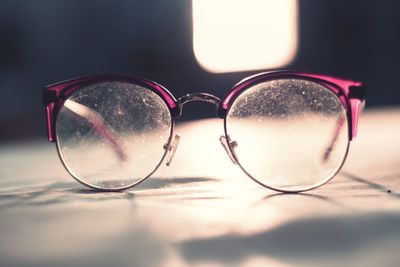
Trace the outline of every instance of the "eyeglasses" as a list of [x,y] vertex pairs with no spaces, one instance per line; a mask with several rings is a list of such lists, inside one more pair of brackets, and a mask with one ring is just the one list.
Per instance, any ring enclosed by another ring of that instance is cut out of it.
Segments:
[[234,86],[223,101],[215,96],[204,93],[188,94],[176,100],[170,92],[158,83],[142,78],[113,75],[93,76],[74,79],[50,85],[43,89],[43,102],[46,109],[48,140],[56,143],[59,156],[67,171],[78,181],[91,188],[106,191],[115,191],[122,190],[135,186],[153,174],[165,159],[168,166],[178,146],[179,136],[174,134],[174,120],[181,115],[183,106],[191,101],[204,101],[213,104],[217,109],[217,116],[223,119],[225,135],[220,137],[220,141],[233,163],[238,165],[248,176],[261,185],[274,190],[284,192],[298,192],[313,189],[329,181],[341,168],[347,155],[350,141],[355,138],[357,131],[357,121],[364,102],[364,88],[360,82],[312,73],[285,71],[274,71],[255,75],[244,79]]

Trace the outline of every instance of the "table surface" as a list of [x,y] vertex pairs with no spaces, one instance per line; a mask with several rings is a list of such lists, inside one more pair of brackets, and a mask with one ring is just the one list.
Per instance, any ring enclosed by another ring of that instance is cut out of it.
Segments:
[[68,175],[59,161],[54,144],[40,141],[20,144],[4,144],[0,146],[0,266],[242,266],[400,266],[400,108],[368,110],[361,117],[358,138],[352,143],[347,161],[341,172],[329,183],[315,190],[302,194],[281,194],[263,188],[244,175],[238,167],[232,164],[219,143],[223,128],[221,121],[216,118],[181,124],[176,131],[182,137],[171,167],[163,166],[150,178],[133,190],[117,193],[97,193],[83,187]]

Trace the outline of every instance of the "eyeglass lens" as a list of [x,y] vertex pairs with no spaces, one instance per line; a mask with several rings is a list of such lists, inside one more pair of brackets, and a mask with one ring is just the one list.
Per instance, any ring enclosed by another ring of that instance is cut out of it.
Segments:
[[226,119],[226,134],[235,146],[231,147],[242,169],[251,177],[262,184],[279,190],[294,191],[304,190],[319,185],[333,177],[340,168],[346,156],[348,148],[348,127],[346,119],[346,112],[338,97],[326,87],[312,81],[295,79],[281,79],[259,83],[249,88],[237,97],[228,112]]
[[75,92],[66,100],[58,115],[56,126],[57,132],[57,144],[59,153],[64,165],[75,178],[89,186],[106,189],[116,189],[135,184],[148,176],[156,169],[163,159],[172,129],[172,122],[170,113],[168,108],[161,98],[154,92],[142,86],[123,82],[104,82],[86,86]]

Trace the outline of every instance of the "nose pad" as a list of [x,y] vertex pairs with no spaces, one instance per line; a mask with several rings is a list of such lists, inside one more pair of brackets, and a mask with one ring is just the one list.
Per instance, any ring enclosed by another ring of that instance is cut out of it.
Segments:
[[168,144],[164,145],[164,149],[167,149],[167,158],[166,165],[169,166],[170,166],[171,163],[174,156],[180,140],[180,136],[179,135],[175,135],[169,146],[167,145]]
[[229,135],[228,137],[222,136],[219,138],[221,144],[225,150],[231,160],[234,164],[238,164],[237,160],[237,156],[235,152],[235,149],[238,145],[236,141],[231,141]]

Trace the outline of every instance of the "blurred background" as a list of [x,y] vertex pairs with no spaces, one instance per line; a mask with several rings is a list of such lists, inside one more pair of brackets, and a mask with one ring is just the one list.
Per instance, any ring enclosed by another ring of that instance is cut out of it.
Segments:
[[[130,74],[145,77],[161,83],[177,97],[189,92],[208,92],[223,98],[234,84],[243,78],[254,73],[271,69],[296,69],[331,74],[362,81],[367,85],[367,108],[400,105],[399,77],[400,73],[400,1],[392,0],[318,0],[232,1],[148,0],[144,1],[124,0],[34,0],[0,0],[0,143],[19,141],[35,138],[46,139],[44,109],[41,103],[41,90],[44,85],[79,76],[106,73]],[[194,103],[185,113],[184,119],[195,119],[214,115],[210,107]]]

